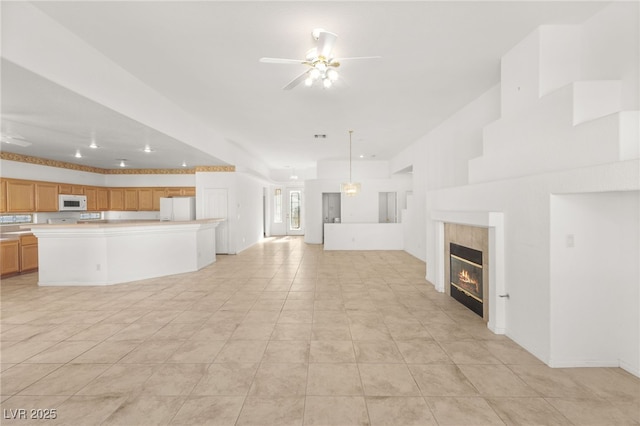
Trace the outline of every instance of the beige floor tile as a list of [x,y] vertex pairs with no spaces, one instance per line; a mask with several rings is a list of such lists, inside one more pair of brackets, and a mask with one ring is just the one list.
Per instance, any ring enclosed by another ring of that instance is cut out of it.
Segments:
[[102,424],[105,426],[120,425],[125,426],[134,425],[159,425],[168,424],[170,420],[174,417],[181,407],[187,397],[171,396],[143,395],[131,396],[119,406],[117,410],[108,417]]
[[171,363],[203,363],[208,364],[213,362],[221,350],[225,343],[224,341],[211,341],[189,340],[187,341],[181,342],[181,344],[171,355],[166,362]]
[[501,364],[500,360],[494,356],[483,346],[474,340],[470,340],[466,341],[443,341],[440,344],[443,349],[456,364]]
[[20,363],[57,344],[59,342],[51,341],[26,340],[24,341],[17,342],[7,347],[3,347],[1,357],[2,363]]
[[245,401],[236,424],[236,426],[262,426],[267,425],[290,426],[301,426],[303,421],[305,399],[302,395],[298,397],[283,397],[277,398],[247,397]]
[[396,344],[406,363],[411,364],[441,364],[454,363],[451,359],[442,349],[439,343],[429,340],[425,341],[397,341]]
[[409,426],[419,426],[438,425],[423,397],[367,397],[366,402],[372,426],[394,426],[398,425]]
[[579,425],[630,425],[635,423],[626,414],[617,408],[608,401],[599,399],[560,398],[547,398],[546,400],[574,424]]
[[558,370],[571,377],[576,382],[585,386],[598,396],[613,401],[623,401],[628,402],[633,401],[637,402],[640,401],[640,379],[619,368],[571,368]]
[[201,324],[193,323],[170,323],[165,325],[147,340],[186,340],[190,338],[203,327]]
[[191,393],[195,395],[246,395],[249,391],[257,370],[259,364],[233,363],[228,363],[220,364],[214,363],[209,366]]
[[509,368],[518,375],[520,379],[538,392],[540,396],[547,397],[562,397],[585,398],[596,398],[597,396],[586,387],[576,382],[567,374],[563,370],[553,369],[545,365],[513,365]]
[[104,363],[111,364],[116,363],[142,343],[141,341],[130,341],[124,340],[122,341],[106,341],[99,343],[73,360],[74,363]]
[[406,365],[402,364],[358,364],[364,390],[366,396],[420,396],[420,391],[414,379]]
[[268,344],[262,359],[262,363],[309,363],[309,341],[276,341],[272,340]]
[[352,336],[351,335],[350,327],[347,325],[329,325],[322,323],[314,323],[312,326],[312,333],[311,340],[328,340],[332,341],[347,340],[351,340]]
[[20,392],[21,395],[72,395],[79,391],[94,380],[108,369],[111,366],[107,364],[66,364],[57,369]]
[[128,398],[123,395],[78,396],[77,395],[69,398],[57,407],[57,419],[55,423],[58,425],[67,425],[71,426],[84,425],[99,425],[115,412]]
[[165,364],[158,367],[158,368],[145,383],[141,393],[151,395],[163,395],[168,396],[189,395],[207,371],[207,366],[203,364]]
[[481,343],[493,356],[497,358],[503,363],[509,365],[544,365],[541,361],[512,341],[485,341]]
[[444,426],[461,426],[466,425],[473,426],[496,425],[506,425],[490,406],[485,399],[474,397],[460,397],[456,398],[450,397],[428,397],[426,400],[439,425]]
[[479,393],[458,367],[454,365],[438,365],[436,364],[422,365],[415,364],[408,367],[417,383],[423,396],[473,396]]
[[6,403],[56,406],[63,424],[232,424],[320,424],[324,425],[497,424],[640,424],[640,379],[619,368],[581,368],[551,369],[505,336],[492,334],[484,321],[424,280],[425,264],[403,252],[366,251],[324,252],[321,246],[303,244],[303,237],[282,237],[251,247],[234,256],[220,256],[216,263],[196,272],[106,287],[37,287],[37,273],[3,279],[0,315],[0,402]]
[[17,364],[2,372],[2,376],[0,378],[0,394],[7,396],[13,395],[21,391],[49,374],[62,366],[62,364]]
[[170,341],[160,341],[150,340],[142,343],[122,358],[118,363],[137,364],[156,364],[165,362],[178,348],[183,342],[178,340]]
[[267,397],[278,396],[304,396],[306,387],[308,366],[305,364],[276,363],[272,364],[261,364],[257,371],[248,395],[255,396]]
[[94,341],[63,341],[52,346],[32,357],[24,361],[26,363],[67,363],[89,350],[98,343]]
[[232,340],[269,340],[274,328],[274,324],[266,324],[262,323],[254,324],[247,324],[243,323],[238,326],[233,333],[230,338]]
[[170,424],[181,425],[199,425],[230,426],[234,425],[242,408],[244,397],[232,396],[193,396],[188,398],[173,419]]
[[158,365],[152,364],[117,364],[112,366],[101,375],[92,381],[77,393],[79,395],[98,395],[129,394],[139,392],[148,378],[158,369]]
[[288,341],[292,340],[305,341],[309,341],[311,338],[311,324],[276,324],[273,332],[271,336],[271,340],[277,340]]
[[310,351],[309,362],[316,363],[351,363],[356,361],[352,340],[342,341],[318,340],[310,341]]
[[329,396],[340,396],[363,395],[363,389],[357,364],[353,363],[311,363],[309,365],[306,392],[307,395]]
[[458,365],[459,368],[479,392],[482,396],[501,397],[517,396],[524,397],[533,397],[542,396],[535,389],[528,385],[517,375],[506,366],[502,365]]
[[268,342],[269,341],[252,340],[248,341],[244,340],[229,340],[223,347],[216,357],[215,362],[218,363],[239,362],[244,363],[256,363],[261,360]]
[[111,323],[100,323],[92,325],[69,337],[67,340],[72,341],[80,340],[81,341],[96,341],[100,342],[110,337],[124,328],[127,324]]
[[359,396],[344,396],[340,397],[322,396],[307,396],[305,401],[304,426],[363,426],[370,425],[366,406],[364,398]]
[[404,360],[394,341],[354,341],[353,344],[355,352],[355,356],[358,363],[404,363]]
[[488,399],[488,403],[507,425],[537,425],[560,426],[570,424],[569,420],[564,416],[543,398],[494,398]]

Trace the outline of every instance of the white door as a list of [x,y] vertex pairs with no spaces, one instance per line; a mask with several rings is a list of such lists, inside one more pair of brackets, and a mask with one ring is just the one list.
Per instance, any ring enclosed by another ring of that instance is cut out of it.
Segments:
[[204,193],[204,200],[205,204],[204,213],[204,218],[225,218],[226,220],[218,225],[215,230],[216,238],[216,254],[229,254],[229,234],[228,211],[228,190],[225,188],[205,188]]
[[285,201],[286,223],[287,235],[304,235],[303,216],[303,192],[301,188],[287,188]]

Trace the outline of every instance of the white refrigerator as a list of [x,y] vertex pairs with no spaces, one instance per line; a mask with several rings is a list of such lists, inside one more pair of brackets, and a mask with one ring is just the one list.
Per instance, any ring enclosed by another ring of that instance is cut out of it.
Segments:
[[168,198],[160,198],[160,221],[184,221],[195,220],[196,216],[195,203],[195,197],[172,197]]

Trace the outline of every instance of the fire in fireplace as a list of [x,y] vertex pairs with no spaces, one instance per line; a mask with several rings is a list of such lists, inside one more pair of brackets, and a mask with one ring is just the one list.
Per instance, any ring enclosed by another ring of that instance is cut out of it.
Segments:
[[483,317],[483,279],[482,252],[471,248],[452,243],[450,243],[450,295],[478,315]]

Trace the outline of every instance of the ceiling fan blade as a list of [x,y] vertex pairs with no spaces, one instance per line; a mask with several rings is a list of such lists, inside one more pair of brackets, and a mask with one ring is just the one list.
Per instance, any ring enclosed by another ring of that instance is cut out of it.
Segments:
[[330,32],[324,31],[319,33],[317,48],[317,52],[318,56],[321,56],[328,59],[331,58],[331,52],[337,38],[337,35]]
[[289,90],[295,87],[299,84],[304,81],[308,73],[308,70],[307,70],[295,78],[285,86],[284,85],[283,90]]
[[356,57],[336,58],[331,61],[333,62],[337,62],[347,60],[352,60],[371,59],[380,59],[383,57],[379,56],[366,56],[362,57]]
[[264,57],[259,59],[259,62],[265,63],[286,64],[304,64],[309,63],[305,60],[299,59],[272,58]]

